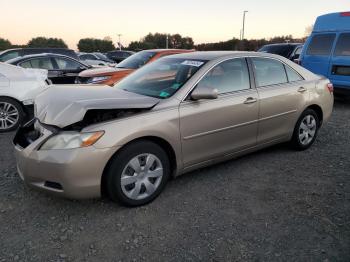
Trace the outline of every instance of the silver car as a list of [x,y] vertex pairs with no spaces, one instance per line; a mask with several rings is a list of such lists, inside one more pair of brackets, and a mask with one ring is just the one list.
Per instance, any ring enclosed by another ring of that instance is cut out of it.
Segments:
[[316,75],[280,56],[251,52],[195,52],[165,57],[136,71],[113,87],[103,86],[55,86],[37,97],[35,105],[35,119],[19,129],[14,140],[19,175],[29,186],[58,195],[73,198],[99,197],[103,192],[112,199],[131,206],[141,205],[152,201],[164,188],[169,179],[198,168],[229,159],[275,144],[288,141],[295,149],[304,150],[312,145],[322,124],[330,118],[333,106],[333,88],[329,80]]

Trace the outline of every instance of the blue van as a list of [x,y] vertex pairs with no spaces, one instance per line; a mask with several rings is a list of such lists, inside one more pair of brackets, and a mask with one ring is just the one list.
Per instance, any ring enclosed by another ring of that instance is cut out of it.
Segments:
[[334,86],[335,90],[335,94],[339,94],[350,95],[350,12],[343,12],[339,13],[333,13],[320,16],[317,18],[312,33],[305,43],[300,59],[300,63],[302,66],[316,74],[322,75],[330,79]]

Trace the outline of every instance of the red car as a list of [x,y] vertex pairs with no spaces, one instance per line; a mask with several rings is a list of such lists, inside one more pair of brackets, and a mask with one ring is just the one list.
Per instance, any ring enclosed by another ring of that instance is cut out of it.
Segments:
[[78,76],[77,83],[84,84],[96,84],[113,85],[137,69],[162,57],[175,54],[192,52],[196,50],[166,49],[155,49],[151,50],[145,50],[137,53],[129,57],[120,63],[115,67],[107,67],[90,69],[82,71]]

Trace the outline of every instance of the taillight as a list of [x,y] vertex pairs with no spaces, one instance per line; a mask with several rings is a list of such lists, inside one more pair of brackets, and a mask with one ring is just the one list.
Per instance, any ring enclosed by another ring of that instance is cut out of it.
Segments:
[[350,12],[342,12],[341,11],[340,16],[341,16],[345,17],[343,16],[348,17],[350,16]]
[[332,83],[329,83],[328,82],[327,87],[330,93],[333,93],[334,89],[334,88]]

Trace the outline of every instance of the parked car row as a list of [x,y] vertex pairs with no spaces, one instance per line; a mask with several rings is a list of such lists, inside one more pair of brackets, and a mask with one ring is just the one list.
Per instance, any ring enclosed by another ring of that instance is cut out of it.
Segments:
[[35,55],[29,55],[12,59],[6,63],[26,68],[33,68],[44,69],[48,71],[48,78],[55,84],[71,84],[75,83],[76,79],[81,71],[91,68],[91,66],[85,64],[74,58],[62,55],[54,54],[39,54]]
[[127,58],[135,52],[129,51],[124,51],[117,50],[108,52],[105,54],[99,52],[87,53],[77,53],[73,50],[65,48],[17,48],[15,49],[11,49],[0,52],[0,62],[5,62],[12,59],[25,56],[32,55],[41,54],[45,53],[48,54],[58,54],[70,57],[74,59],[82,61],[89,65],[96,66],[110,66],[120,62]]
[[[19,56],[9,60],[5,63],[7,63],[25,68],[35,68],[48,70],[48,78],[55,84],[69,84],[80,83],[91,84],[95,83],[112,85],[135,70],[146,64],[154,61],[162,57],[169,55],[186,52],[190,52],[195,50],[163,49],[153,50],[142,51],[132,55],[117,65],[112,65],[113,61],[108,59],[107,57],[99,53],[87,54],[79,54],[80,60],[68,56],[51,53],[45,53]],[[92,64],[98,64],[97,57],[99,57],[106,63],[111,62],[108,67],[101,67],[95,68]]]
[[149,50],[141,51],[133,55],[121,62],[113,68],[92,68],[88,70],[85,70],[80,73],[76,83],[86,84],[93,83],[104,84],[112,86],[123,78],[146,64],[153,62],[162,57],[176,54],[189,52],[193,52],[194,50],[167,49],[166,49],[155,49]]
[[[15,129],[32,115],[34,98],[43,89],[37,87],[42,84],[42,77],[36,82],[29,72],[37,72],[33,69],[44,69],[38,72],[45,72],[45,88],[50,84],[73,84],[77,83],[92,84],[106,84],[111,86],[132,72],[146,64],[165,56],[193,51],[194,50],[180,50],[170,49],[168,50],[150,50],[137,53],[122,62],[116,67],[93,68],[71,57],[50,53],[30,55],[15,58],[10,60],[6,63],[0,63],[0,78],[1,82],[0,89],[0,132],[7,132]],[[28,75],[32,82],[27,82],[25,75]],[[17,114],[11,115],[13,110]],[[28,90],[28,93],[23,90]]]

